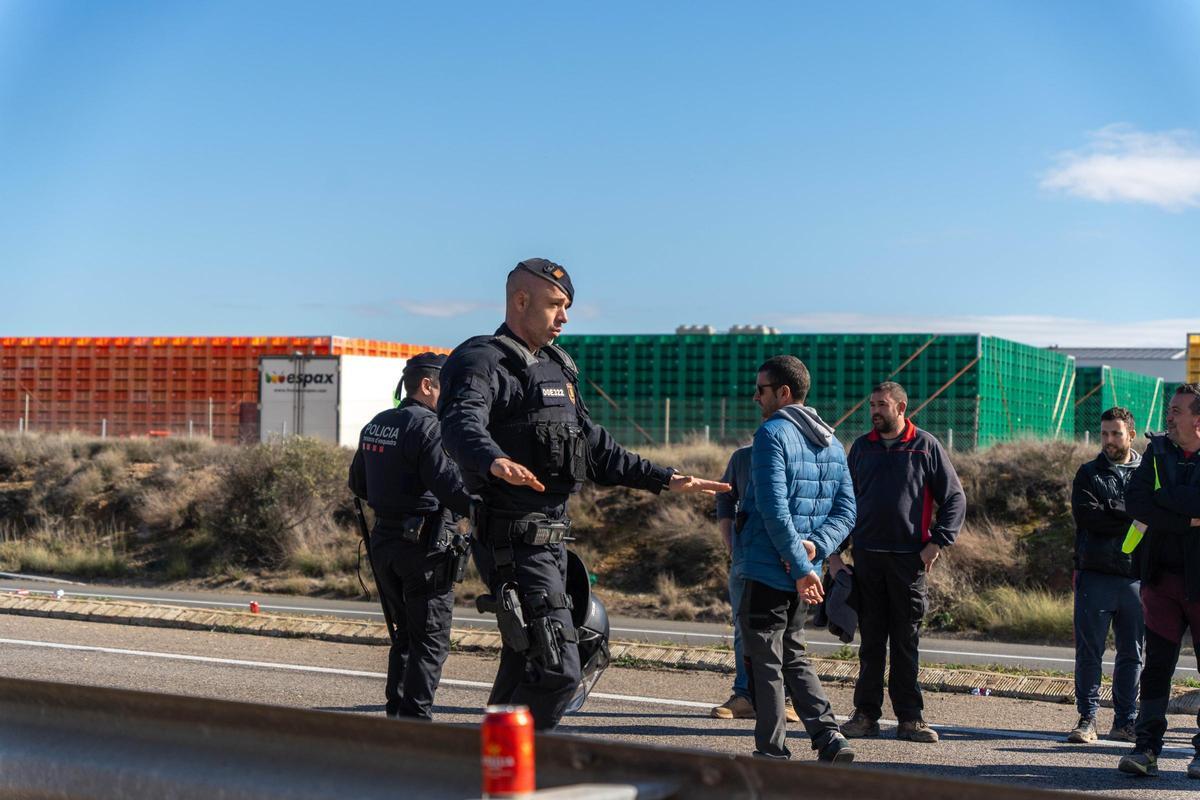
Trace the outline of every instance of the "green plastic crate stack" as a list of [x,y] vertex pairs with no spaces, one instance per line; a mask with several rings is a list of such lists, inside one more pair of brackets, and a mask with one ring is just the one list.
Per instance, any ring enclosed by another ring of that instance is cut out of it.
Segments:
[[1163,379],[1107,366],[1077,367],[1074,404],[1076,420],[1075,436],[1082,439],[1087,432],[1092,439],[1098,437],[1101,413],[1115,405],[1130,409],[1139,432],[1163,430],[1164,412],[1164,383]]
[[846,444],[871,428],[867,398],[873,385],[888,378],[903,384],[910,396],[909,411],[919,425],[960,450],[1024,436],[1074,435],[1072,394],[1073,361],[1067,356],[1001,339],[973,334],[697,334],[564,336],[559,342],[571,353],[581,368],[581,393],[594,418],[628,446],[677,442],[695,436],[731,443],[748,440],[762,420],[753,396],[757,367],[771,355],[792,354],[807,363],[813,383],[808,401],[829,423],[836,424],[839,438]]
[[1050,438],[1073,437],[1075,422],[1073,396],[1075,377],[1074,358],[1061,353],[995,337],[981,336],[980,360],[978,365],[980,388],[977,446],[984,447],[994,443],[1027,438]]

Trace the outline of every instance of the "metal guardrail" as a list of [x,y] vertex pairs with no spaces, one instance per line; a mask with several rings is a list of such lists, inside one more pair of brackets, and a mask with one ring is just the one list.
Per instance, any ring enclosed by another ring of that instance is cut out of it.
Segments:
[[[476,727],[388,720],[364,716],[14,679],[0,679],[0,798],[56,798],[70,800],[130,798],[230,800],[385,798],[471,798],[480,796],[479,733]],[[1061,798],[1062,794],[1011,786],[946,780],[874,770],[831,767],[810,762],[780,763],[746,757],[611,743],[578,736],[539,734],[536,741],[538,797],[589,800],[682,798],[733,800],[744,798],[894,798],[901,800],[1031,800]]]

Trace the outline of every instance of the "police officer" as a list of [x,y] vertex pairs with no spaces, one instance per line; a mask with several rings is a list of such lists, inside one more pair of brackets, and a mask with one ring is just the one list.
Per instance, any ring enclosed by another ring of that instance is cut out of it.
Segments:
[[408,360],[395,396],[406,395],[398,407],[379,413],[363,428],[348,480],[353,494],[368,501],[376,520],[370,536],[370,558],[385,609],[395,626],[385,691],[387,716],[430,719],[434,694],[449,648],[457,554],[451,546],[458,517],[469,515],[471,501],[455,465],[444,455],[439,424],[435,411],[440,389],[439,375],[447,356],[424,352]]
[[619,446],[608,432],[591,420],[579,394],[577,368],[567,353],[552,343],[562,331],[575,292],[570,277],[561,265],[539,258],[522,261],[507,276],[505,322],[493,335],[470,338],[453,351],[443,371],[444,394],[438,407],[446,450],[459,465],[468,489],[483,498],[476,510],[475,560],[491,590],[504,645],[489,703],[528,704],[538,730],[556,726],[580,681],[581,667],[570,601],[564,589],[567,562],[564,542],[571,525],[566,513],[567,500],[586,477],[601,485],[621,485],[653,491],[728,492],[729,485],[676,474],[672,469],[656,465]]

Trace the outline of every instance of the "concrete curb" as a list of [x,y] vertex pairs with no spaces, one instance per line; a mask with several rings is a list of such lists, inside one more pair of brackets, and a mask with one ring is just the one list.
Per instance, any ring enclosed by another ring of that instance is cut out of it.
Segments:
[[[0,613],[83,621],[312,639],[358,644],[385,645],[389,642],[384,624],[376,622],[156,605],[115,600],[83,600],[7,593],[0,596]],[[925,690],[962,693],[986,690],[994,696],[1062,703],[1074,702],[1074,683],[1071,677],[1026,676],[969,669],[922,668],[918,678]],[[612,642],[610,651],[614,661],[630,661],[654,667],[729,672],[735,671],[733,651],[701,648],[650,645],[642,643]],[[501,646],[498,632],[455,628],[451,635],[452,650],[498,652]],[[822,681],[853,682],[858,677],[858,660],[810,659]],[[1194,714],[1200,709],[1200,690],[1182,691],[1173,696],[1168,712]],[[1102,706],[1112,706],[1111,685],[1104,684],[1100,691]]]

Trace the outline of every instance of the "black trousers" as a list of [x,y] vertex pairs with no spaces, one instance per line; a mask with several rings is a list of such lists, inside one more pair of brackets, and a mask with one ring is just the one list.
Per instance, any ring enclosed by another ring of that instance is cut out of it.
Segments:
[[371,539],[371,559],[384,603],[391,609],[397,635],[389,650],[388,675],[385,689],[386,709],[388,715],[431,719],[434,696],[449,649],[454,595],[452,582],[448,579],[445,554],[437,551],[431,552],[425,544],[405,542],[396,537],[380,537],[374,534]]
[[918,684],[920,627],[927,607],[925,567],[919,553],[885,553],[855,549],[853,553],[855,589],[861,606],[858,612],[860,638],[860,672],[854,695],[855,708],[873,721],[882,717],[884,670],[890,645],[890,668],[888,672],[888,693],[897,719],[902,722],[923,719],[923,697]]
[[[502,647],[499,667],[488,704],[517,704],[529,706],[536,730],[546,730],[557,726],[582,677],[580,660],[577,643],[561,640],[559,646],[560,665],[550,667],[506,646]],[[566,569],[566,549],[564,544],[534,546],[514,542],[513,553],[518,591],[522,598],[526,624],[531,621],[530,609],[524,601],[530,594],[543,593],[551,595],[565,593]],[[496,572],[493,552],[489,542],[476,540],[472,548],[476,564],[493,594],[498,596],[503,580]],[[575,631],[569,609],[554,609],[546,615],[559,622],[565,631]]]

